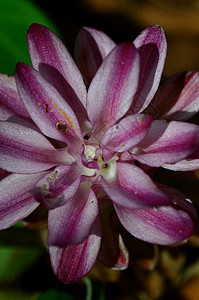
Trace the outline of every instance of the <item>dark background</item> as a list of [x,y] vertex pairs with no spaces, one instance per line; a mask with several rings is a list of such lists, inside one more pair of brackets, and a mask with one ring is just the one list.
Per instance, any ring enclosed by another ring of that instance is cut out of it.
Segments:
[[69,50],[73,53],[73,43],[78,32],[82,26],[90,26],[102,30],[112,38],[117,43],[128,40],[133,40],[141,30],[148,26],[156,24],[161,25],[165,31],[168,41],[168,55],[164,75],[170,75],[184,70],[193,69],[199,69],[199,0],[106,0],[68,0],[63,1],[59,0],[53,1],[43,1],[35,0],[34,2],[49,14],[60,30],[63,35],[64,42]]

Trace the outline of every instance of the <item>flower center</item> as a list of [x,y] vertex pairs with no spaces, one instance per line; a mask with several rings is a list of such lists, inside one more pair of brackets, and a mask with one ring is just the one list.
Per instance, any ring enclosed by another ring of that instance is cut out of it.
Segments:
[[103,164],[98,172],[97,176],[101,175],[109,182],[114,181],[114,180],[116,177],[117,171],[117,167],[116,162],[117,158],[115,157],[113,157],[110,161]]
[[93,160],[95,156],[96,148],[96,147],[90,145],[86,145],[84,151],[84,153],[88,162],[94,161]]
[[117,166],[116,165],[116,161],[118,158],[117,156],[113,156],[109,161],[105,162],[103,159],[103,154],[102,156],[103,149],[102,149],[97,145],[84,145],[81,157],[82,160],[83,170],[84,175],[92,177],[92,181],[95,181],[101,174],[108,182],[113,181],[116,177],[116,170]]

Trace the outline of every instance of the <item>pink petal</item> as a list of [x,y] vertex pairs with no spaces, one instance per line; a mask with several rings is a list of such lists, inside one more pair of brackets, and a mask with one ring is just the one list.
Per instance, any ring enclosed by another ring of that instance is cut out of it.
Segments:
[[176,163],[172,164],[166,164],[162,165],[162,167],[170,170],[177,171],[193,171],[199,169],[199,154],[197,150],[196,152],[191,155],[185,159],[182,160]]
[[70,143],[72,138],[78,137],[82,140],[82,136],[78,121],[73,111],[70,107],[62,97],[53,86],[48,83],[38,72],[28,65],[22,63],[18,63],[16,70],[16,81],[19,94],[24,104],[32,119],[37,125],[43,133],[49,137]]
[[197,125],[189,123],[174,121],[168,123],[163,120],[156,120],[152,123],[147,135],[143,141],[139,145],[139,149],[134,151],[135,155],[132,156],[142,163],[155,167],[158,167],[168,163],[175,163],[185,158],[195,151],[198,147],[199,139],[198,140],[199,132],[199,128]]
[[0,230],[5,229],[13,225],[22,219],[26,217],[36,209],[40,205],[35,200],[29,191],[37,182],[41,178],[46,174],[44,173],[39,173],[35,174],[31,174],[27,175],[21,174],[12,174],[8,176],[0,181]]
[[29,29],[27,33],[27,40],[29,48],[29,51],[33,65],[33,67],[39,71],[42,65],[46,64],[57,70],[65,79],[75,92],[81,102],[85,107],[86,101],[86,88],[83,82],[83,79],[78,68],[64,45],[60,40],[51,30],[46,27],[39,24],[32,24]]
[[7,120],[10,116],[15,115],[19,115],[25,117],[29,117],[29,115],[22,102],[17,92],[16,84],[15,83],[15,79],[13,76],[9,76],[5,74],[0,74],[0,120]]
[[131,210],[115,205],[116,212],[123,226],[135,237],[150,243],[164,245],[168,245],[178,243],[186,239],[192,235],[196,227],[197,219],[197,215],[195,210],[190,200],[186,199],[185,196],[178,191],[172,188],[168,187],[164,187],[162,190],[168,195],[171,200],[175,205],[165,206],[156,207],[148,209]]
[[127,42],[116,46],[104,60],[97,72],[91,83],[88,91],[87,108],[88,116],[97,133],[103,132],[106,128],[114,123],[126,113],[130,106],[137,87],[139,70],[139,57],[135,47],[131,43]]
[[149,129],[149,127],[152,121],[152,117],[142,114],[133,114],[135,115],[130,115],[124,118],[117,124],[112,126],[107,129],[102,137],[101,144],[102,147],[117,152],[123,152],[133,147],[137,144],[144,138],[147,133]]
[[0,167],[10,172],[21,173],[33,173],[43,171],[48,169],[56,165],[61,163],[68,164],[72,163],[74,160],[67,152],[66,148],[56,150],[46,138],[41,134],[33,129],[22,126],[22,125],[9,122],[0,121],[0,145],[1,143],[0,152],[1,156],[0,161]]
[[114,211],[109,212],[105,211],[103,215],[101,216],[102,222],[102,240],[100,250],[98,256],[98,260],[104,264],[106,266],[113,269],[122,270],[126,269],[128,267],[129,257],[127,248],[126,248],[121,235],[120,235],[118,230],[119,224],[118,219]]
[[80,31],[77,37],[75,45],[75,54],[76,60],[81,71],[84,77],[86,84],[89,85],[96,72],[101,64],[103,60],[116,45],[106,34],[101,31],[91,28],[87,27],[83,27]]
[[189,119],[198,112],[199,108],[199,72],[195,71],[191,71],[189,72],[184,72],[176,74],[168,78],[158,91],[147,109],[148,113],[149,112],[155,113],[155,117],[162,118],[168,120],[185,120]]
[[161,191],[157,187],[146,173],[136,166],[129,163],[124,163],[118,162],[117,167],[118,183],[110,183],[102,177],[101,182],[105,191],[114,203],[123,207],[132,209],[139,208],[146,208],[158,205],[168,205],[169,201],[168,197]]
[[40,180],[37,184],[35,188],[31,191],[34,195],[38,202],[42,202],[48,209],[53,209],[57,207],[62,206],[68,201],[73,198],[80,184],[81,177],[80,176],[80,170],[74,163],[70,165],[59,166],[54,169]]
[[140,72],[138,89],[133,102],[132,107],[133,112],[135,113],[143,111],[147,106],[151,100],[154,96],[159,84],[162,74],[166,58],[167,50],[167,43],[165,35],[163,30],[160,26],[151,26],[143,30],[141,34],[135,39],[134,43],[135,47],[139,50],[140,58]]
[[48,228],[49,232],[48,239],[48,245],[64,246],[72,244],[78,244],[83,242],[89,235],[92,227],[98,215],[98,202],[96,197],[93,191],[89,187],[87,183],[82,183],[77,193],[74,198],[69,201],[63,206],[59,208],[49,211],[48,222]]
[[56,246],[50,246],[49,249],[51,264],[55,274],[58,278],[60,280],[64,283],[73,283],[81,279],[88,274],[88,273],[92,268],[96,260],[100,246],[101,238],[101,225],[98,219],[97,219],[92,229],[90,234],[86,240],[80,244],[74,245],[70,245],[66,247],[61,248]]

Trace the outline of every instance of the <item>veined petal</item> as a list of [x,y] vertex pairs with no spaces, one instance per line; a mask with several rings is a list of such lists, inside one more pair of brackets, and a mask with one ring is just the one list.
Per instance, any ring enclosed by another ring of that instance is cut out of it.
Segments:
[[151,123],[153,119],[151,116],[149,116],[142,114],[134,114],[128,116],[124,118],[117,124],[112,126],[107,129],[102,137],[101,144],[102,147],[112,151],[119,152],[123,152],[127,150],[128,150],[136,145],[144,138],[148,131]]
[[146,111],[153,114],[157,118],[162,118],[168,120],[187,120],[197,113],[199,109],[199,72],[195,71],[189,71],[176,74],[168,78],[162,86],[160,87],[155,96],[147,108]]
[[61,248],[56,246],[50,246],[49,251],[51,262],[52,267],[55,274],[63,283],[73,283],[85,277],[92,268],[96,260],[99,251],[101,240],[101,225],[99,220],[97,219],[93,226],[90,234],[85,241],[80,244],[70,245],[66,247]]
[[51,144],[43,135],[36,131],[30,128],[25,127],[21,125],[10,122],[5,122],[1,121],[0,124],[0,167],[10,172],[21,173],[33,173],[43,171],[49,169],[55,165],[63,163],[68,164],[72,163],[74,160],[67,152],[66,148],[56,150]]
[[103,60],[116,45],[106,34],[101,31],[88,27],[83,27],[80,31],[76,39],[75,46],[75,57],[79,67],[83,75],[85,83],[89,85],[96,72],[101,64]]
[[82,136],[78,121],[73,111],[70,107],[62,97],[53,86],[46,81],[38,72],[28,65],[23,63],[18,63],[16,69],[16,81],[19,94],[24,104],[32,119],[37,125],[43,133],[49,137],[70,143],[70,139],[76,137],[82,138]]
[[143,111],[147,106],[151,100],[154,96],[159,85],[166,58],[167,50],[167,43],[165,35],[163,30],[160,26],[151,26],[143,30],[141,34],[135,39],[133,43],[139,52],[140,58],[140,65],[139,82],[138,87],[132,106],[132,111],[135,113]]
[[117,162],[117,166],[118,182],[114,183],[110,183],[102,177],[101,182],[105,192],[107,193],[110,198],[114,203],[123,207],[133,209],[142,208],[146,208],[158,205],[168,205],[169,201],[168,197],[161,191],[158,188],[153,182],[149,176],[142,170],[136,166],[128,163]]
[[199,141],[199,126],[189,123],[174,121],[168,123],[163,120],[155,120],[151,125],[148,133],[143,141],[139,145],[140,153],[138,149],[138,153],[132,156],[142,163],[155,167],[159,167],[167,163],[175,163],[185,158],[195,151],[198,147]]
[[66,246],[72,244],[78,244],[83,242],[89,235],[92,227],[98,215],[98,202],[96,197],[92,189],[90,189],[87,183],[82,183],[79,189],[74,198],[69,201],[63,206],[59,208],[49,211],[48,220],[48,228],[49,232],[48,239],[48,244],[56,246]]
[[71,165],[63,165],[59,166],[54,169],[40,180],[37,184],[35,188],[31,191],[34,195],[38,202],[42,203],[49,209],[53,209],[60,206],[63,206],[65,203],[73,198],[80,184],[81,179],[80,175],[80,171],[76,164],[72,163]]
[[[131,210],[115,205],[116,212],[122,224],[125,228],[128,231],[134,236],[140,239],[150,243],[164,245],[168,245],[178,243],[186,239],[192,235],[196,227],[197,219],[197,215],[193,205],[190,201],[185,198],[185,196],[178,191],[172,188],[165,186],[162,190],[166,193],[171,200],[171,205],[167,206],[160,206],[148,209]],[[176,204],[172,206],[172,202]]]
[[16,84],[15,83],[15,79],[13,76],[9,76],[5,74],[0,74],[0,120],[7,120],[10,116],[15,115],[19,115],[25,117],[29,117],[29,115],[26,109],[17,92]]
[[126,42],[115,47],[103,61],[91,83],[88,91],[87,106],[87,110],[88,116],[95,130],[99,133],[105,131],[106,128],[114,123],[124,115],[128,110],[130,106],[137,87],[139,74],[139,56],[134,46],[130,43]]
[[39,71],[42,64],[46,64],[50,66],[55,68],[65,79],[67,83],[71,86],[84,106],[86,105],[86,88],[79,70],[65,46],[61,41],[51,30],[46,27],[39,24],[32,24],[29,28],[27,35],[27,40],[30,54],[33,65],[33,67]]
[[25,174],[12,174],[6,177],[0,181],[0,230],[5,229],[13,225],[22,219],[26,217],[40,205],[35,200],[29,191],[29,190],[34,187],[38,180],[46,174],[43,172],[42,173],[23,175]]

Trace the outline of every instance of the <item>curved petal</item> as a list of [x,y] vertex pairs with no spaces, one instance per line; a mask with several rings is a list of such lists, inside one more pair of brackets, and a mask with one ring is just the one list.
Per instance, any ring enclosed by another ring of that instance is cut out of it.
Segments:
[[69,201],[63,206],[59,208],[49,211],[48,220],[48,228],[49,232],[48,239],[48,244],[56,246],[66,246],[72,244],[78,244],[83,242],[89,235],[92,227],[98,215],[98,202],[96,197],[93,191],[89,187],[87,183],[82,183],[79,189],[74,198]]
[[78,121],[73,111],[70,107],[62,97],[53,86],[46,81],[38,72],[28,65],[23,63],[18,63],[16,69],[16,81],[19,94],[24,104],[32,119],[44,134],[51,138],[60,140],[65,142],[69,142],[71,138],[78,137],[82,140],[82,136]]
[[50,66],[55,68],[65,79],[67,83],[71,86],[84,106],[86,105],[86,88],[79,70],[76,65],[71,56],[64,45],[61,41],[51,30],[46,27],[39,24],[32,24],[29,28],[27,35],[27,40],[30,54],[33,65],[33,67],[39,71],[42,64],[46,64]]
[[41,63],[40,65],[39,72],[43,77],[46,80],[58,91],[63,98],[73,111],[76,117],[83,132],[88,132],[89,128],[87,124],[88,120],[87,119],[87,115],[85,107],[83,105],[77,96],[75,92],[60,73],[59,72],[58,70],[51,66],[47,64]]
[[133,43],[139,51],[140,59],[140,67],[139,82],[137,92],[133,101],[132,107],[132,111],[135,113],[143,111],[147,106],[154,96],[159,85],[163,70],[166,58],[167,50],[167,43],[165,35],[163,29],[159,26],[154,25],[147,28],[143,30],[141,34],[135,39]]
[[134,114],[128,116],[124,118],[117,124],[112,126],[107,129],[102,137],[101,144],[102,147],[112,151],[119,152],[123,152],[127,150],[128,150],[136,145],[144,138],[148,131],[151,123],[153,119],[149,116],[142,114]]
[[80,174],[80,170],[74,163],[70,165],[59,166],[42,178],[37,184],[35,188],[31,191],[34,195],[38,202],[42,202],[48,209],[53,209],[63,205],[72,198],[73,198],[80,184],[81,179]]
[[172,164],[163,164],[162,167],[170,170],[177,171],[193,171],[199,169],[199,154],[197,150],[196,152],[191,155],[185,159],[182,160],[176,163]]
[[13,115],[17,115],[25,117],[29,117],[29,115],[26,109],[17,92],[16,84],[15,83],[15,79],[13,76],[9,76],[5,74],[0,74],[0,120],[4,121],[6,120]]
[[148,133],[143,141],[139,145],[138,151],[134,149],[134,153],[133,157],[142,163],[155,167],[159,167],[165,164],[170,163],[175,163],[185,158],[194,152],[198,148],[199,138],[199,126],[189,123],[174,121],[168,123],[163,120],[155,120],[151,125]]
[[66,148],[56,150],[52,145],[43,135],[36,131],[30,128],[25,127],[21,125],[10,122],[6,122],[0,121],[0,141],[1,145],[0,150],[1,157],[0,158],[0,167],[10,172],[21,173],[33,173],[43,171],[49,169],[55,165],[63,163],[68,164],[72,163],[74,160],[67,152]]
[[116,45],[106,34],[101,31],[88,27],[83,27],[80,31],[76,39],[75,46],[75,57],[79,67],[83,75],[85,83],[89,85],[96,72],[101,64],[103,60]]
[[158,205],[168,205],[169,201],[168,197],[161,191],[158,188],[152,181],[150,177],[146,173],[136,166],[128,163],[117,162],[118,183],[110,183],[102,177],[101,182],[105,191],[114,203],[123,207],[132,209],[152,207]]
[[22,219],[26,217],[36,209],[40,205],[35,200],[29,191],[37,182],[41,178],[46,174],[43,171],[42,173],[32,174],[27,175],[21,174],[12,174],[8,176],[0,181],[0,230],[5,229],[13,225]]
[[97,219],[92,229],[90,234],[86,240],[80,244],[72,245],[65,247],[50,246],[49,251],[51,262],[52,267],[54,272],[58,279],[64,283],[73,283],[85,277],[92,268],[96,260],[100,246],[101,240],[101,225],[99,220]]
[[127,42],[119,45],[114,48],[104,60],[101,65],[91,83],[88,91],[87,106],[87,110],[88,116],[95,130],[99,133],[105,131],[106,128],[114,123],[126,113],[130,106],[137,87],[139,70],[139,56],[134,46],[131,43]]
[[123,208],[117,205],[115,207],[117,214],[122,224],[125,228],[128,231],[134,236],[140,239],[150,243],[164,245],[168,245],[178,243],[186,239],[192,235],[196,227],[197,215],[193,205],[185,196],[178,191],[172,188],[164,186],[163,190],[168,196],[175,205],[165,206],[156,207],[148,209],[131,210]]
[[168,120],[187,120],[197,113],[199,109],[199,71],[190,71],[176,74],[168,78],[165,82],[159,89],[156,94],[154,98],[149,105],[146,110],[148,112],[154,114],[156,118],[162,118]]

